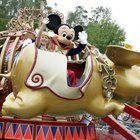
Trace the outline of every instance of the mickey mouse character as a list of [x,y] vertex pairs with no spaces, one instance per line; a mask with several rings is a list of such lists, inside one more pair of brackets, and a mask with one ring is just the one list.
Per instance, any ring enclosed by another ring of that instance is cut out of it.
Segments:
[[[49,15],[47,19],[43,20],[43,23],[39,33],[41,33],[45,27],[45,24],[48,29],[53,31],[54,32],[54,36],[52,37],[50,42],[52,47],[52,50],[56,52],[62,52],[60,53],[67,55],[65,56],[70,56],[78,54],[84,49],[87,43],[87,34],[80,25],[74,27],[74,28],[67,24],[61,24],[61,19],[58,15],[52,14],[50,15]],[[76,79],[74,71],[68,69],[68,74],[71,86],[75,86],[76,84]],[[79,39],[79,43],[80,42],[78,46],[75,45],[74,40],[76,40]]]

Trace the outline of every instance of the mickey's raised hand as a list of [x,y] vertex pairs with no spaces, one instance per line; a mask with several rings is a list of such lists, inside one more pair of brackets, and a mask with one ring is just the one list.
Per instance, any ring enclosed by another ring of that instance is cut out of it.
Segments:
[[87,38],[88,36],[86,32],[84,31],[78,33],[78,37],[80,41],[81,44],[87,44]]

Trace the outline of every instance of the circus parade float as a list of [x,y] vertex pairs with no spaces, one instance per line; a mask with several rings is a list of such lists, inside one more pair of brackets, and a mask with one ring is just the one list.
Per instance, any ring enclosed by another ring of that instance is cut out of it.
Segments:
[[[0,139],[8,139],[49,140],[112,140],[127,140],[138,140],[140,131],[140,107],[136,102],[136,101],[140,94],[140,52],[136,51],[130,44],[124,44],[124,46],[110,45],[106,48],[105,54],[100,53],[99,49],[92,45],[87,40],[88,36],[80,24],[72,27],[64,22],[64,15],[58,11],[54,10],[51,10],[45,13],[41,9],[37,10],[33,8],[25,8],[19,9],[16,16],[7,23],[7,30],[3,31],[0,31],[0,39],[1,43],[0,50],[0,107],[1,111],[0,122]],[[34,28],[34,22],[38,20],[38,27]],[[121,55],[123,59],[119,59]]]

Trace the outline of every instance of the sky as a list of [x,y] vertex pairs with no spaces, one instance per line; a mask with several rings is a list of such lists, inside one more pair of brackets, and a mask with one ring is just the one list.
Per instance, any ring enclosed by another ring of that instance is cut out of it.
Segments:
[[[140,51],[140,0],[47,0],[48,4],[55,9],[56,9],[63,13],[66,18],[68,12],[70,11],[74,11],[76,6],[83,6],[86,11],[90,12],[92,6],[94,10],[98,6],[108,7],[106,8],[111,8],[112,19],[116,21],[119,26],[125,30],[126,34],[126,39],[125,41],[133,45],[136,49]],[[55,4],[56,2],[57,6]]]

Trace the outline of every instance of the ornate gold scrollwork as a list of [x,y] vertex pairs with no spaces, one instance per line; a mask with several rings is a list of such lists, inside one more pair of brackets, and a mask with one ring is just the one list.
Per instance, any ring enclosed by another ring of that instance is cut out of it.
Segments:
[[39,27],[40,26],[39,24],[41,24],[42,19],[46,17],[47,15],[48,13],[48,15],[50,14],[54,14],[58,15],[61,19],[62,23],[64,23],[64,15],[58,11],[56,10],[50,9],[52,10],[48,10],[48,11],[46,15],[45,11],[43,11],[40,9],[35,9],[34,7],[30,8],[24,7],[26,8],[21,8],[17,11],[17,15],[10,20],[7,25],[7,28],[10,30],[14,31],[27,30],[27,29],[29,30],[33,30],[34,28],[34,19],[35,21],[39,20],[38,22]]
[[113,67],[109,66],[108,61],[107,63],[106,57],[101,54],[98,49],[95,48],[93,51],[94,56],[95,55],[98,68],[98,70],[102,75],[102,83],[104,96],[108,101],[112,99],[113,98],[113,94],[117,86],[117,79],[115,77],[115,69],[114,71]]

